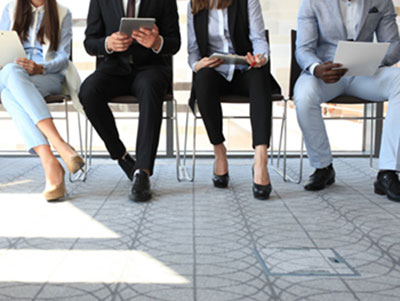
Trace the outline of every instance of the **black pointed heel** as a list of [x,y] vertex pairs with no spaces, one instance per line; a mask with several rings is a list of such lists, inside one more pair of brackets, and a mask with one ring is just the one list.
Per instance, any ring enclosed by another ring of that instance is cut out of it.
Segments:
[[259,185],[253,182],[253,197],[259,200],[265,200],[269,199],[270,193],[271,195],[272,188],[271,184],[265,185]]
[[229,174],[227,173],[223,175],[216,175],[214,172],[212,180],[215,187],[220,188],[226,188],[228,186],[229,180]]
[[269,199],[272,189],[271,183],[267,185],[261,185],[254,183],[254,164],[252,167],[253,182],[253,186],[252,189],[254,198],[258,199],[259,200],[265,200]]

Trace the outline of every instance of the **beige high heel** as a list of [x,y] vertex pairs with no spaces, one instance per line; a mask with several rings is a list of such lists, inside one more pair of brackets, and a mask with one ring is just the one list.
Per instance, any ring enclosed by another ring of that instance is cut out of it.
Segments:
[[82,158],[70,144],[66,144],[76,153],[68,158],[63,158],[61,155],[61,157],[65,163],[69,171],[73,174],[74,174],[81,169],[82,169],[85,164],[84,160]]
[[62,176],[62,181],[60,184],[56,185],[49,189],[43,191],[43,195],[44,197],[48,202],[57,201],[61,199],[65,196],[66,193],[65,180],[64,178],[65,174],[64,168],[61,166],[63,177]]
[[69,171],[73,174],[74,174],[81,169],[82,169],[85,164],[84,160],[82,158],[79,154],[75,154],[65,161],[65,163]]

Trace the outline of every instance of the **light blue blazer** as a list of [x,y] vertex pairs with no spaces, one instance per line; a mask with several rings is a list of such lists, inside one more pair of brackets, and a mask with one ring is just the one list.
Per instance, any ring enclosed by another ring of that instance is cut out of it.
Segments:
[[[301,69],[306,70],[314,63],[322,63],[328,61],[333,61],[338,41],[343,40],[347,40],[347,33],[342,19],[339,2],[341,0],[302,0],[299,11],[298,18],[298,24],[296,46],[296,57]],[[390,42],[391,44],[387,53],[383,60],[382,65],[390,66],[398,62],[400,58],[400,39],[396,20],[396,16],[392,0],[360,0],[362,11],[361,21],[359,25],[355,40],[372,42],[375,32],[378,42]]]

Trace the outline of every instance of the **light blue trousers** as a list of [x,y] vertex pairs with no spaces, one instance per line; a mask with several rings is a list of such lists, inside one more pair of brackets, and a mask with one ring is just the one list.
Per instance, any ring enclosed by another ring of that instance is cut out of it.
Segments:
[[[388,109],[383,130],[379,162],[379,169],[384,170],[395,170],[400,171],[400,68],[384,67],[379,69],[375,75],[370,77],[358,76],[360,77],[344,77],[336,83],[332,84],[326,84],[321,80],[307,73],[303,72],[295,85],[294,97],[296,108],[298,121],[303,133],[311,166],[315,168],[323,168],[332,163],[332,156],[329,142],[321,111],[321,103],[329,101],[343,94],[347,95],[375,101],[382,101],[388,99]],[[346,135],[346,130],[344,127],[341,134]]]
[[61,94],[64,77],[59,74],[37,75],[31,76],[21,67],[14,63],[10,63],[0,70],[0,91],[2,104],[11,116],[20,132],[24,138],[27,147],[30,152],[34,153],[33,148],[40,145],[48,144],[48,141],[36,125],[40,121],[51,117],[49,110],[44,98],[52,94]]

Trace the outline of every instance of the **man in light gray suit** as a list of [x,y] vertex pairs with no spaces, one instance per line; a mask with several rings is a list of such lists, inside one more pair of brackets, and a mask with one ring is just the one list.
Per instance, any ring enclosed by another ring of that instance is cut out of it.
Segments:
[[[319,190],[335,182],[335,174],[332,164],[332,157],[329,142],[321,113],[320,103],[332,100],[340,95],[348,95],[370,100],[379,101],[389,99],[389,106],[384,127],[379,164],[380,171],[374,184],[376,193],[386,195],[391,200],[400,201],[400,183],[396,172],[400,170],[400,69],[392,67],[400,58],[400,41],[394,8],[392,0],[302,0],[298,17],[298,28],[296,46],[296,58],[303,71],[295,86],[294,96],[299,123],[304,135],[310,163],[316,170],[310,177],[305,186],[305,190]],[[342,40],[367,41],[372,42],[375,33],[378,42],[390,42],[389,50],[383,60],[382,65],[373,76],[342,77],[346,71],[341,65],[332,63],[338,42]]]

